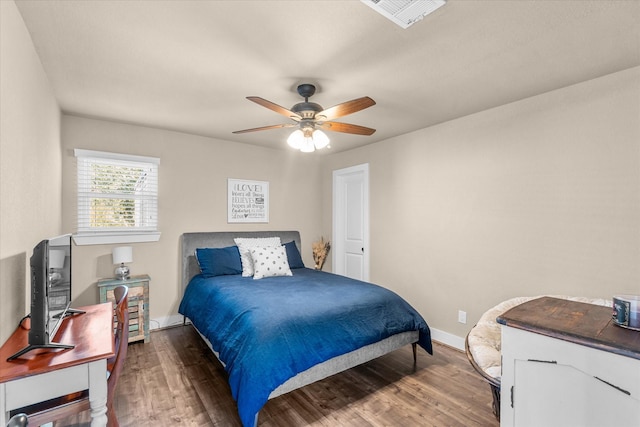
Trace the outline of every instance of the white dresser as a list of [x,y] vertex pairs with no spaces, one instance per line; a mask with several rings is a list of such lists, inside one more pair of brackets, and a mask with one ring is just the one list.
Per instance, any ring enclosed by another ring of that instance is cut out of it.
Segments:
[[640,427],[640,332],[617,327],[612,321],[612,308],[548,297],[544,297],[527,302],[508,311],[496,319],[502,326],[501,426],[534,427],[546,426],[579,427],[595,426]]

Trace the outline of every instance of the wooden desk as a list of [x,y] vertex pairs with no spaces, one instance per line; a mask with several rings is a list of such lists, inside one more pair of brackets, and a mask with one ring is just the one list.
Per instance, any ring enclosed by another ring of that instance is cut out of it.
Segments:
[[106,410],[107,392],[106,360],[115,355],[113,331],[113,307],[111,302],[79,308],[86,314],[76,314],[64,320],[53,341],[76,346],[69,350],[38,349],[29,352],[15,360],[7,363],[6,358],[28,345],[28,330],[20,326],[0,349],[0,426],[4,426],[8,420],[9,411],[53,398],[88,389],[91,409],[92,426],[105,426],[107,422]]

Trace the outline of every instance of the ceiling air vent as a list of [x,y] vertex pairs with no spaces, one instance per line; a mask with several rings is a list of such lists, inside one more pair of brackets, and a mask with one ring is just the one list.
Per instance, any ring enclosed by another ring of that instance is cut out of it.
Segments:
[[445,4],[445,0],[360,0],[375,10],[379,13],[405,29],[434,11]]

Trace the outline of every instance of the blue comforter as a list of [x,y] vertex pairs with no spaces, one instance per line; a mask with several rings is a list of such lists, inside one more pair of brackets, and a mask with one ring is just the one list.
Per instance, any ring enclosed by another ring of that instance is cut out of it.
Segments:
[[293,270],[293,276],[268,278],[256,280],[238,275],[207,278],[200,276],[194,277],[187,287],[179,309],[211,343],[229,375],[229,382],[243,425],[250,426],[254,424],[255,416],[266,402],[271,392],[291,377],[317,364],[404,331],[419,330],[419,346],[432,353],[430,331],[424,319],[405,301],[395,293],[379,286],[332,274],[304,268]]

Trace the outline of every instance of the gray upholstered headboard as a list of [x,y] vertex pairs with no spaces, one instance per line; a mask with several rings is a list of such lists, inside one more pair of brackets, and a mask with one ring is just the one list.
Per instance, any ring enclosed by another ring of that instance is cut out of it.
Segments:
[[191,278],[200,273],[200,270],[195,255],[196,248],[220,248],[235,245],[234,238],[239,237],[247,238],[266,237],[280,237],[282,244],[292,241],[295,241],[298,248],[302,254],[302,249],[299,231],[258,231],[248,232],[202,232],[184,233],[181,238],[182,274],[182,289],[183,293]]

